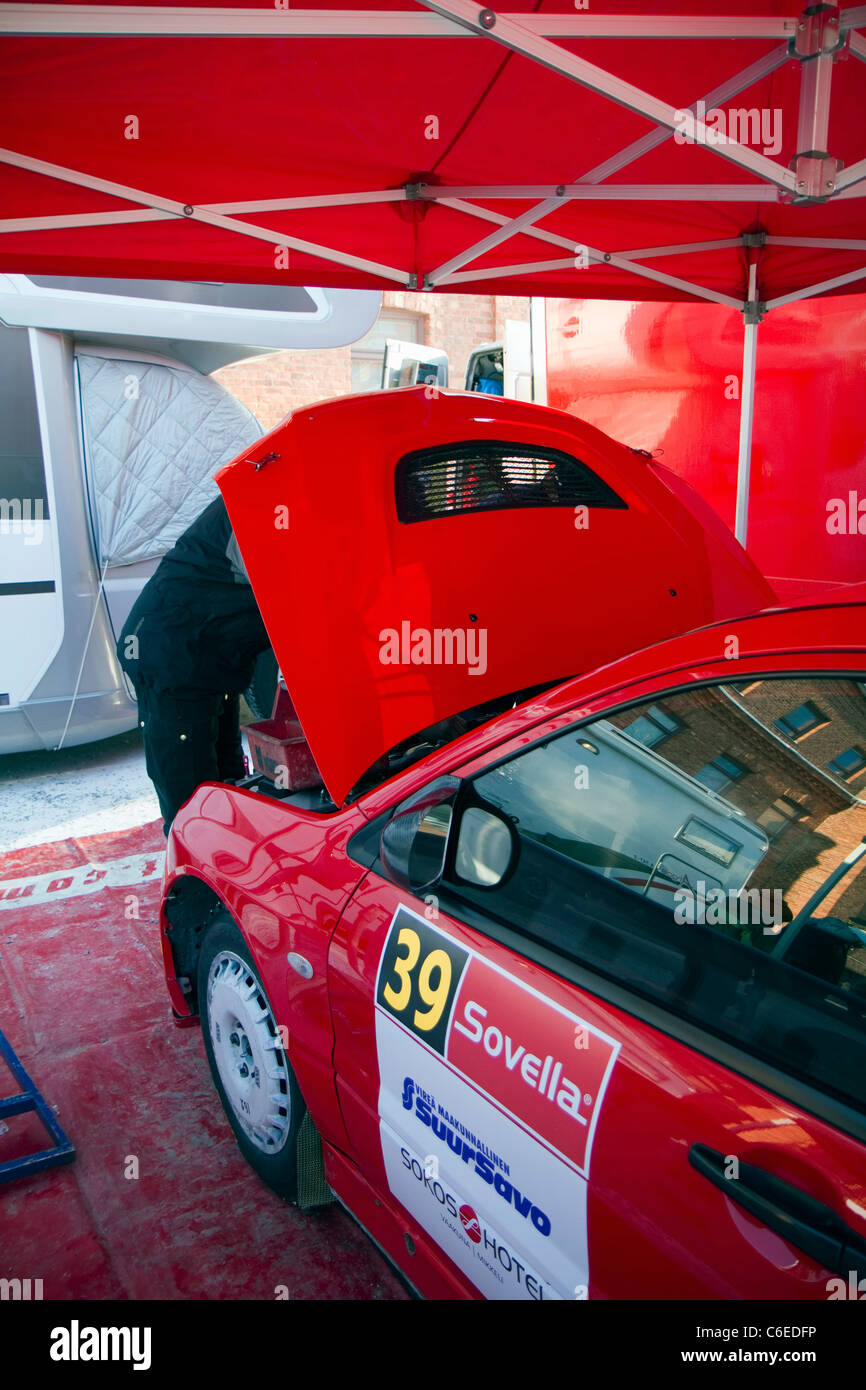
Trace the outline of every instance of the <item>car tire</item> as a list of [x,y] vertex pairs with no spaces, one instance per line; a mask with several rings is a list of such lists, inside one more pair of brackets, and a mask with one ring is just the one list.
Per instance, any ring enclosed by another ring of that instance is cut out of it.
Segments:
[[274,1015],[246,942],[227,913],[216,916],[203,939],[198,966],[198,994],[205,1051],[220,1099],[243,1156],[262,1180],[288,1202],[298,1201],[298,1135],[307,1110],[280,1036]]

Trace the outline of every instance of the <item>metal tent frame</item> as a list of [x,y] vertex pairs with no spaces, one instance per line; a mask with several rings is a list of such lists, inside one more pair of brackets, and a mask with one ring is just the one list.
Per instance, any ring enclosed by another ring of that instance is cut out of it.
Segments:
[[[135,207],[117,211],[0,219],[0,233],[124,225],[177,218],[195,219],[234,234],[279,244],[408,289],[431,290],[554,270],[580,270],[590,264],[613,267],[692,297],[736,308],[745,316],[735,535],[746,544],[758,324],[772,308],[842,288],[866,277],[866,265],[763,301],[757,273],[757,254],[763,246],[784,246],[835,252],[866,252],[866,239],[773,236],[759,231],[725,239],[613,251],[575,242],[538,225],[568,202],[582,200],[814,204],[866,197],[866,156],[846,167],[827,149],[834,64],[845,54],[866,64],[866,6],[840,10],[832,5],[811,5],[798,16],[689,16],[501,13],[466,0],[418,0],[429,11],[289,10],[289,0],[276,0],[272,10],[153,6],[0,4],[0,34],[28,36],[208,36],[378,39],[464,37],[495,43],[655,123],[653,129],[570,183],[557,185],[453,186],[417,182],[398,188],[196,206],[7,149],[0,149],[0,162],[128,201]],[[495,226],[494,230],[425,273],[375,261],[239,218],[250,214],[416,201],[434,202]],[[765,39],[778,41],[762,57],[681,110],[562,47],[557,41],[586,38],[661,40]],[[706,124],[706,110],[729,100],[794,57],[802,66],[795,159],[789,168]],[[676,134],[701,145],[758,182],[719,184],[606,184],[606,180]],[[653,260],[727,249],[746,249],[748,271],[741,299],[658,269]],[[472,264],[520,233],[566,254],[542,260],[480,268]],[[515,218],[485,205],[498,200],[531,200],[535,204]]]

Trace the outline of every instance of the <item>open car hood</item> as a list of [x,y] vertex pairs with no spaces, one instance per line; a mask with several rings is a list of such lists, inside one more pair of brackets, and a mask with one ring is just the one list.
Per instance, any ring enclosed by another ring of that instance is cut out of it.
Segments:
[[329,792],[339,806],[371,766],[397,744],[449,716],[502,696],[579,673],[689,628],[755,611],[775,601],[770,587],[713,512],[674,475],[564,412],[499,398],[419,387],[334,400],[297,411],[216,475],[293,705]]

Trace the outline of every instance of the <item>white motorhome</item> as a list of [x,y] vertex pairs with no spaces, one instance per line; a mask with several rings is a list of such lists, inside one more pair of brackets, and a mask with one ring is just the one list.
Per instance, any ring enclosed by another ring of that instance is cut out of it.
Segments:
[[770,846],[766,833],[731,803],[622,730],[601,719],[577,735],[577,752],[586,770],[586,794],[574,797],[573,824],[575,843],[583,839],[582,822],[587,829],[581,849],[588,867],[671,909],[682,889],[693,895],[698,905],[711,891],[736,894],[745,887]]
[[114,643],[132,604],[164,553],[216,493],[213,473],[263,433],[255,417],[207,374],[231,362],[284,348],[323,348],[354,342],[370,328],[380,310],[379,292],[0,275],[0,710],[0,754],[83,743],[129,730],[136,722],[135,696],[117,661]]

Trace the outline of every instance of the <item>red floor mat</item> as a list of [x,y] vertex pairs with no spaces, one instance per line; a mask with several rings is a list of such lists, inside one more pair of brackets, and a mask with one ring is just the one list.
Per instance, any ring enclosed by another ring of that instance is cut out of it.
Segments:
[[[78,1150],[76,1163],[0,1187],[0,1278],[41,1280],[43,1298],[273,1299],[281,1285],[296,1299],[388,1299],[407,1295],[359,1228],[336,1206],[304,1215],[275,1198],[244,1164],[219,1106],[197,1029],[178,1030],[171,1022],[158,945],[157,914],[164,842],[159,821],[145,827],[16,851],[0,862],[0,1025]],[[0,1138],[0,1161],[42,1141],[40,1125],[23,1118],[11,1120]],[[0,1071],[2,1094],[12,1089],[9,1076]]]

